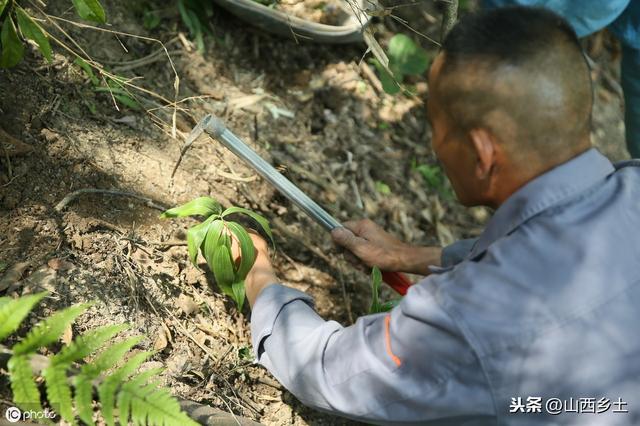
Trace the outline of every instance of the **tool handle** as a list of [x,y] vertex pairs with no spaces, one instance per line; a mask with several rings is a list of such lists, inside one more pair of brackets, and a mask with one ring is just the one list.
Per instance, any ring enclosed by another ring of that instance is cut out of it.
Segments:
[[407,276],[402,273],[398,272],[382,272],[382,277],[384,282],[386,283],[398,293],[403,296],[406,294],[409,288],[413,283],[409,280]]

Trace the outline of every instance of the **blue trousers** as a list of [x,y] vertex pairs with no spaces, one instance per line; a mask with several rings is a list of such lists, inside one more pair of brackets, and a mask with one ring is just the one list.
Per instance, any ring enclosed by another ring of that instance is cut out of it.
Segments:
[[608,26],[610,31],[620,40],[623,47],[623,55],[621,67],[621,79],[625,102],[625,124],[627,148],[632,158],[640,158],[640,0],[491,0],[483,0],[484,6],[489,8],[513,5],[538,6],[547,8],[564,17],[573,27],[579,37],[588,35]]

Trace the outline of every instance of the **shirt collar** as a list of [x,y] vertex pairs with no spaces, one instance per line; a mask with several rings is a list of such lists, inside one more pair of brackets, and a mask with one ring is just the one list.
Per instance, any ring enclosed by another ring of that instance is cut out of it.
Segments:
[[497,209],[470,254],[469,258],[475,257],[483,252],[495,241],[511,232],[527,220],[563,200],[587,189],[615,171],[614,167],[608,159],[593,147],[583,153],[535,178],[516,191]]

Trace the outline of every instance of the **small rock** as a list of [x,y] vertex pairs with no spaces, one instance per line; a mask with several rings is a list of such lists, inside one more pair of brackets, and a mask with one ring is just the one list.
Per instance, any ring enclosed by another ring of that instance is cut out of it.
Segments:
[[56,271],[66,271],[72,268],[73,264],[63,259],[57,258],[53,258],[48,261],[48,266],[52,269]]
[[58,133],[54,132],[47,128],[43,128],[40,133],[40,134],[44,139],[45,141],[50,143],[55,142],[61,137]]
[[176,305],[184,314],[188,316],[197,311],[199,308],[198,304],[189,296],[183,293],[178,298]]

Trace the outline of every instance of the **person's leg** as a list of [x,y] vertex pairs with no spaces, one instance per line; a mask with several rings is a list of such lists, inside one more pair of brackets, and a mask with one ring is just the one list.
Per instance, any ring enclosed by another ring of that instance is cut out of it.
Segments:
[[623,54],[621,68],[621,82],[624,93],[625,105],[625,115],[626,141],[628,150],[632,158],[640,158],[640,49],[636,49],[623,44]]

